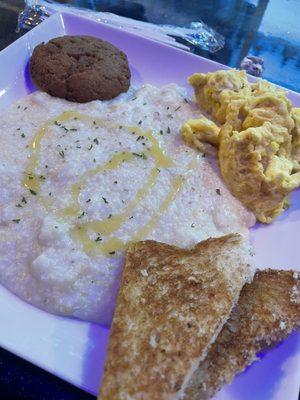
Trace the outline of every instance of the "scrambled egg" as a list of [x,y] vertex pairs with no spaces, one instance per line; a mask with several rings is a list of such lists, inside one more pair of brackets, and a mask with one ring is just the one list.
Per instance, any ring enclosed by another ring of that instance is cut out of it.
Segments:
[[291,114],[292,117],[294,121],[294,127],[291,132],[292,136],[292,157],[294,164],[294,170],[296,171],[300,171],[300,108],[293,108]]
[[182,128],[182,134],[187,143],[197,148],[204,153],[208,151],[211,145],[218,147],[218,155],[221,173],[227,185],[233,194],[248,208],[254,213],[259,221],[269,223],[286,208],[288,194],[300,185],[300,108],[293,108],[284,91],[267,82],[261,80],[253,84],[248,82],[245,71],[229,70],[205,74],[195,74],[190,77],[189,81],[195,90],[196,97],[201,107],[212,115],[215,121],[221,124],[221,129],[213,122],[203,118],[187,121]]
[[225,123],[227,112],[227,108],[231,101],[240,99],[251,94],[251,87],[246,75],[245,71],[230,70],[226,71],[221,70],[216,72],[204,74],[200,73],[193,74],[189,79],[189,83],[193,86],[197,100],[203,109],[209,113],[221,124]]
[[208,119],[204,117],[197,119],[190,119],[183,125],[182,130],[182,134],[186,142],[189,146],[194,147],[198,149],[203,153],[214,153],[214,146],[218,146],[218,138],[220,129],[215,123]]

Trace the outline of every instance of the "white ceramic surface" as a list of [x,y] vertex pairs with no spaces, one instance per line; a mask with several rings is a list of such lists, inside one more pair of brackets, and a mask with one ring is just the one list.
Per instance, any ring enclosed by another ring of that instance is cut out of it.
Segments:
[[[37,309],[18,299],[0,285],[0,346],[24,358],[93,394],[97,393],[103,366],[109,330],[97,325],[70,319],[53,316]],[[110,41],[127,53],[132,73],[132,83],[137,87],[146,82],[158,85],[174,82],[187,87],[186,77],[196,71],[206,72],[225,67],[211,61],[162,44],[135,36],[93,21],[69,14],[56,14],[1,52],[0,57],[1,72],[0,77],[0,111],[15,100],[35,90],[28,75],[28,62],[32,49],[39,43],[64,34],[90,34]],[[300,332],[294,334],[283,343],[273,350],[235,379],[234,383],[222,390],[216,399],[223,400],[298,400],[300,373]],[[297,234],[300,230],[300,199],[299,190],[292,195],[292,207],[274,223],[268,226],[257,225],[251,232],[251,239],[256,253],[255,260],[258,267],[292,268],[300,270],[300,263]],[[290,97],[296,106],[300,106],[300,95],[290,92]]]

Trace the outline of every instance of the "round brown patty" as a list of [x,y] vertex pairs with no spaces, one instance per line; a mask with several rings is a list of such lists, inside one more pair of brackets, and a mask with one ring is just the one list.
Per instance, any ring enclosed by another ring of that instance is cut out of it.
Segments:
[[108,42],[89,36],[64,36],[50,40],[47,44],[42,43],[34,49],[30,62],[30,71],[32,79],[38,87],[53,96],[68,99],[66,100],[77,102],[86,102],[98,99],[103,100],[111,99],[123,92],[127,91],[130,85],[130,77],[131,77],[126,54]]

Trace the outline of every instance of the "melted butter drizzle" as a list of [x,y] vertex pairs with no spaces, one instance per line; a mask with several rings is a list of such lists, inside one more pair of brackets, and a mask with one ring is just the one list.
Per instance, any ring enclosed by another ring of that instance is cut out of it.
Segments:
[[59,117],[51,119],[42,126],[29,145],[29,149],[31,153],[28,158],[28,162],[26,170],[24,173],[23,186],[30,191],[36,193],[40,190],[41,179],[35,172],[39,164],[40,156],[41,142],[44,137],[48,131],[48,129],[52,126],[57,122],[65,122],[73,119],[78,120],[84,120],[88,121],[89,117],[75,111],[67,111],[62,113]]
[[125,249],[125,243],[116,237],[112,237],[108,239],[104,242],[96,242],[95,240],[91,240],[90,236],[86,227],[81,225],[78,225],[70,230],[70,234],[71,238],[77,241],[82,244],[83,249],[87,254],[92,252],[97,253],[102,253],[106,255],[111,255],[112,251],[114,253],[121,250]]
[[[125,248],[128,245],[116,237],[110,237],[104,241],[93,240],[90,236],[90,232],[99,233],[102,235],[109,235],[118,230],[130,216],[135,207],[141,202],[156,183],[159,172],[159,168],[167,168],[172,166],[173,162],[171,158],[167,156],[161,148],[158,141],[150,131],[142,131],[138,126],[130,127],[125,127],[129,132],[142,137],[148,139],[152,146],[147,148],[145,152],[152,156],[155,161],[156,167],[151,170],[150,175],[145,185],[137,191],[135,198],[129,203],[123,212],[105,220],[94,220],[79,224],[69,230],[71,238],[81,243],[86,253],[95,252],[100,252],[106,254],[112,254]],[[50,127],[55,124],[73,120],[78,120],[101,124],[102,120],[95,119],[75,111],[67,111],[62,113],[59,117],[53,118],[42,126],[28,147],[31,151],[23,182],[24,187],[31,191],[38,192],[40,188],[41,181],[35,172],[39,164],[41,142]],[[59,213],[62,218],[76,217],[80,212],[79,196],[82,189],[86,186],[88,179],[107,170],[112,170],[117,168],[124,162],[128,162],[135,158],[134,153],[124,151],[114,155],[106,164],[89,170],[84,173],[71,187],[71,205],[63,210]],[[185,180],[182,176],[178,176],[173,179],[172,185],[172,189],[166,196],[158,209],[154,213],[147,224],[135,233],[131,241],[143,240],[155,227],[159,221],[159,217],[164,213],[173,201]]]
[[142,188],[138,190],[136,195],[132,201],[130,202],[122,213],[115,215],[108,219],[104,220],[98,220],[90,221],[84,224],[86,228],[90,229],[96,233],[100,233],[102,235],[108,235],[118,230],[130,216],[135,207],[143,200],[150,190],[156,183],[159,172],[157,168],[153,168],[148,179],[146,183]]
[[98,174],[102,173],[107,170],[112,170],[118,168],[123,162],[127,162],[133,159],[134,155],[128,152],[122,152],[117,154],[116,154],[105,164],[89,170],[82,175],[78,180],[78,181],[71,186],[71,205],[65,209],[60,213],[60,216],[65,218],[66,217],[78,216],[80,214],[81,210],[79,202],[79,195],[81,191],[86,185],[88,179],[93,177]]
[[153,135],[150,131],[142,131],[141,128],[137,127],[128,127],[127,129],[139,136],[147,138],[152,144],[152,146],[145,151],[150,154],[154,159],[157,167],[166,168],[170,167],[173,165],[173,161],[170,157],[166,156],[163,150],[160,146],[158,141]]
[[[166,196],[158,209],[154,213],[147,224],[136,232],[128,243],[125,243],[116,237],[111,237],[103,243],[91,240],[89,233],[89,227],[95,232],[97,232],[99,228],[105,229],[114,227],[114,224],[105,226],[105,221],[94,221],[85,223],[77,226],[71,229],[71,237],[81,243],[85,252],[89,253],[92,251],[98,253],[110,254],[126,249],[129,243],[137,241],[144,240],[151,231],[155,228],[159,221],[160,216],[166,211],[175,198],[178,192],[181,188],[185,180],[183,176],[176,176],[173,180],[172,185],[172,189]],[[122,215],[121,213],[117,218],[117,224],[119,229],[119,219]]]
[[89,232],[99,233],[102,236],[108,235],[118,230],[130,216],[135,207],[139,204],[155,184],[159,173],[157,168],[153,168],[145,185],[140,189],[138,191],[135,197],[128,205],[122,213],[115,215],[108,219],[89,221],[85,223],[79,224],[71,230],[71,236],[80,241],[85,252],[88,252],[92,250],[100,251],[105,253],[109,253],[112,251],[117,251],[124,248],[124,243],[114,236],[102,243],[90,239]]
[[[134,153],[126,152],[120,152],[112,157],[107,163],[102,166],[97,167],[86,172],[80,177],[76,183],[71,186],[71,205],[62,211],[61,216],[64,217],[78,216],[80,214],[81,210],[79,202],[79,195],[81,191],[86,185],[88,179],[107,170],[112,170],[117,168],[124,162],[130,161],[135,158]],[[166,168],[172,166],[173,162],[171,158],[165,155],[162,149],[160,148],[159,143],[150,131],[143,131],[137,127],[125,127],[130,132],[148,139],[153,145],[145,151],[155,159],[157,169],[158,168]],[[158,175],[158,170],[156,169],[151,171],[151,176],[155,174],[155,181]],[[134,201],[135,206],[130,208],[130,211],[139,203]],[[154,185],[155,182],[151,183],[149,188]],[[114,219],[111,220],[111,225],[113,225]]]
[[177,194],[182,186],[185,180],[183,176],[176,176],[172,182],[172,189],[166,196],[162,202],[159,208],[152,216],[147,224],[136,232],[131,241],[137,241],[144,240],[147,236],[156,226],[159,220],[159,218],[168,208],[175,198]]

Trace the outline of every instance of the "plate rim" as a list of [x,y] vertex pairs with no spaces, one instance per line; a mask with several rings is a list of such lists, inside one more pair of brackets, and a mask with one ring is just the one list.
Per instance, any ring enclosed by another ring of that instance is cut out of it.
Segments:
[[[22,41],[26,42],[26,40],[33,30],[44,29],[46,24],[51,24],[53,20],[62,23],[63,29],[67,33],[66,25],[69,23],[67,19],[83,20],[89,23],[104,27],[109,30],[119,32],[124,30],[115,26],[111,26],[100,21],[96,21],[85,16],[77,15],[71,12],[59,12],[53,14],[47,19],[2,50],[0,53],[5,56],[6,51],[10,51],[14,46],[19,45]],[[56,371],[46,365],[42,362],[38,362],[35,358],[31,358],[29,353],[22,354],[15,352],[12,346],[1,344],[1,347],[33,364],[70,383],[92,394],[95,394],[90,388],[83,383],[79,385],[76,381],[68,377],[68,379],[59,372]],[[159,42],[159,41],[144,37],[132,32],[125,32],[126,36],[130,37],[137,38],[143,41],[149,41],[160,47],[165,48],[172,49],[172,51],[180,54],[184,54],[184,56],[203,60],[207,63],[221,69],[229,69],[230,67],[199,55],[197,55],[175,47],[169,44]],[[288,93],[299,98],[300,94],[292,90],[283,87]],[[17,298],[19,301],[24,302],[12,293],[2,285],[1,286],[11,295]],[[43,313],[48,314],[47,312],[37,309]],[[103,329],[109,331],[109,328],[103,327]],[[36,307],[29,305],[31,307],[36,308]],[[252,76],[251,79],[255,79]],[[277,85],[278,87],[282,86]]]

